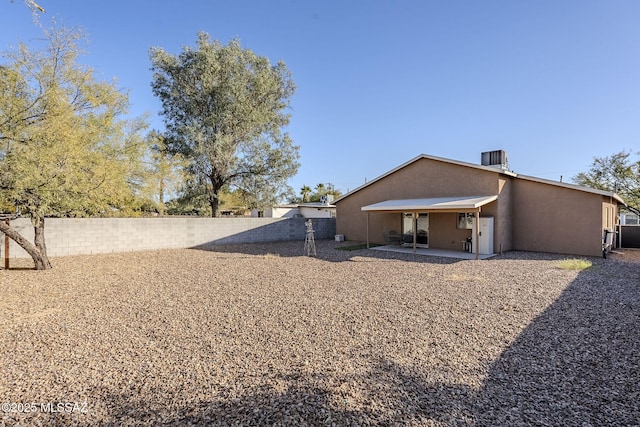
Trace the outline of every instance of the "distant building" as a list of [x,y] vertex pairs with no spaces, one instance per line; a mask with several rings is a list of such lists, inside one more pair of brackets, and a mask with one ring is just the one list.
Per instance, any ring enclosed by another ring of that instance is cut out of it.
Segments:
[[623,225],[640,225],[639,215],[632,213],[624,213],[620,215],[620,224]]
[[250,212],[252,217],[285,218],[297,217],[300,218],[336,218],[336,206],[327,201],[328,202],[312,202],[296,204],[289,204],[279,205],[265,209],[254,209]]

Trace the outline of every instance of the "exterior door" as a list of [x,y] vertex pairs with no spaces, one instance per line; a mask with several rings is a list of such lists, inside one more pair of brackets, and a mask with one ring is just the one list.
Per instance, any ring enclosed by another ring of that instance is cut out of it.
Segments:
[[415,229],[416,239],[416,246],[428,248],[428,236],[429,222],[428,213],[403,213],[402,226],[402,243],[409,246],[413,246],[414,231]]
[[480,227],[478,237],[479,241],[476,241],[476,221],[473,222],[472,235],[473,244],[472,242],[473,251],[475,252],[477,246],[478,253],[484,255],[489,254],[493,254],[494,225],[494,221],[493,217],[479,217]]

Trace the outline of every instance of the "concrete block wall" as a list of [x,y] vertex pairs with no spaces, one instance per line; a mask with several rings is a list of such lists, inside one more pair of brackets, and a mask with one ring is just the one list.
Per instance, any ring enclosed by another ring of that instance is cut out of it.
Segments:
[[[186,248],[209,244],[225,244],[266,242],[296,240],[304,241],[306,231],[304,218],[212,218],[190,217],[163,217],[159,218],[46,218],[45,223],[45,239],[48,254],[53,257],[60,256],[177,248]],[[333,239],[335,234],[335,219],[331,218],[312,219],[316,239]],[[24,217],[11,221],[11,226],[17,229],[24,237],[33,242],[33,228],[29,220]],[[10,258],[29,258],[28,254],[14,242],[10,241]],[[1,239],[0,250],[4,253],[4,236],[0,233]]]

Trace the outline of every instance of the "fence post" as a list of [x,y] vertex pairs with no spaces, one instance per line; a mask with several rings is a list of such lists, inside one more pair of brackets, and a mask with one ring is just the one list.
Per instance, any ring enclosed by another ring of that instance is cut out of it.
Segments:
[[[8,235],[4,234],[4,243],[5,249],[4,247],[5,257],[5,262],[4,264],[6,269],[8,270],[10,266],[9,255],[9,249],[10,243]],[[8,227],[10,224],[10,220],[6,218],[5,222]]]

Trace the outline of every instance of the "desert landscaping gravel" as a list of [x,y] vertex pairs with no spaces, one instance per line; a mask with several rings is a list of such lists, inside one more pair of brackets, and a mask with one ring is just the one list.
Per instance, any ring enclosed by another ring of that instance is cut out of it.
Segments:
[[[208,250],[171,250],[54,258],[54,270],[39,272],[24,268],[0,271],[0,425],[108,425],[194,425],[477,426],[527,425],[566,426],[640,425],[640,252],[629,251],[591,260],[594,266],[584,271],[568,271],[555,266],[563,256],[512,251],[481,262],[367,250],[343,251],[335,248],[349,243],[319,241],[317,257],[302,257],[303,242],[213,247]],[[12,261],[14,267],[29,266],[25,261]]]

